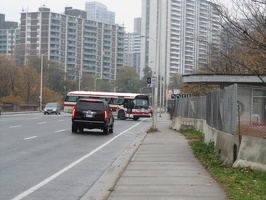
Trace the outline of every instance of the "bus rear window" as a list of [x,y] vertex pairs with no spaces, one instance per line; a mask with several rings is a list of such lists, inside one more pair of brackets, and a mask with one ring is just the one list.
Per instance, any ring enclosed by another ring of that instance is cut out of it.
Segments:
[[101,111],[104,110],[104,104],[101,102],[85,102],[79,101],[76,105],[76,109],[81,110],[97,110]]

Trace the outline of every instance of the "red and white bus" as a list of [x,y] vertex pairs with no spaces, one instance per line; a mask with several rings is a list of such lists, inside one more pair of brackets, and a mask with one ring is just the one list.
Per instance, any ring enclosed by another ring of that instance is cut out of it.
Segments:
[[151,113],[149,111],[149,96],[144,94],[130,93],[126,93],[104,92],[82,91],[72,91],[67,93],[67,95],[64,102],[64,112],[71,113],[76,103],[79,98],[91,98],[102,99],[108,102],[112,111],[113,111],[114,116],[121,120],[130,119],[137,120],[140,118],[144,118],[151,117]]

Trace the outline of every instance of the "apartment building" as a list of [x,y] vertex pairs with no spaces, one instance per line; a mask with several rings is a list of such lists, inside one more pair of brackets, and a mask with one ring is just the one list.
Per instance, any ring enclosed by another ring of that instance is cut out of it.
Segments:
[[140,74],[140,33],[134,33],[136,32],[131,33],[129,32],[125,34],[125,47],[124,62],[124,66],[130,66],[135,68],[137,74]]
[[85,11],[74,9],[70,7],[65,7],[65,13],[62,14],[51,12],[49,8],[42,7],[36,12],[27,12],[21,13],[20,54],[24,56],[24,62],[32,56],[41,55],[50,60],[58,62],[61,64],[68,76],[76,76],[77,71],[80,74],[87,73],[92,76],[99,77],[104,80],[111,81],[116,80],[116,71],[119,66],[123,66],[124,52],[124,42],[125,34],[124,27],[118,25],[85,19],[87,15]]
[[19,30],[18,23],[17,22],[9,21],[5,21],[5,16],[4,14],[0,14],[0,54],[7,54],[13,56],[15,55],[16,44],[20,43],[19,42],[20,37],[19,36],[20,32]]
[[190,74],[196,72],[200,66],[208,62],[209,45],[219,45],[220,41],[219,37],[221,29],[219,25],[220,19],[218,15],[215,11],[212,3],[206,0],[142,0],[142,10],[141,51],[141,67],[149,66],[154,71],[154,75],[161,75],[168,85],[170,76],[176,73],[185,74]]

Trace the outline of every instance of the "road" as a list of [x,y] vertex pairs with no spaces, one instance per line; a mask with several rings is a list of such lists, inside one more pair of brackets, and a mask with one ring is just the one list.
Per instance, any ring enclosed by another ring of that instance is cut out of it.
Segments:
[[[0,116],[0,188],[1,200],[20,199],[34,200],[39,199],[74,200],[81,199],[84,194],[90,191],[100,178],[117,159],[122,154],[129,148],[130,144],[138,139],[151,124],[151,119],[142,119],[137,121],[129,120],[115,120],[114,134],[104,135],[101,130],[86,130],[82,133],[74,134],[71,133],[71,118],[70,114],[64,113],[60,115],[44,115],[41,113],[32,113],[30,114],[20,114],[4,115]],[[104,188],[105,181],[99,186]]]

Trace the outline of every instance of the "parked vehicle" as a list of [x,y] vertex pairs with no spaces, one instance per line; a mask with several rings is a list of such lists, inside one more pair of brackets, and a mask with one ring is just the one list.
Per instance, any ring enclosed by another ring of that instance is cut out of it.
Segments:
[[148,111],[151,115],[152,117],[154,109],[152,106],[151,106],[149,106]]
[[165,113],[165,108],[161,107],[157,107],[157,113]]
[[51,103],[47,103],[44,109],[44,115],[49,114],[47,115],[52,114],[57,114],[55,115],[59,114],[60,116],[60,110],[61,112],[60,105],[58,103],[54,102],[49,102]]
[[77,102],[72,112],[72,133],[77,133],[78,131],[82,132],[85,129],[99,129],[103,130],[103,133],[107,135],[110,133],[113,133],[114,123],[114,118],[111,110],[108,103],[106,101],[98,99],[90,99],[82,98],[77,101]]

